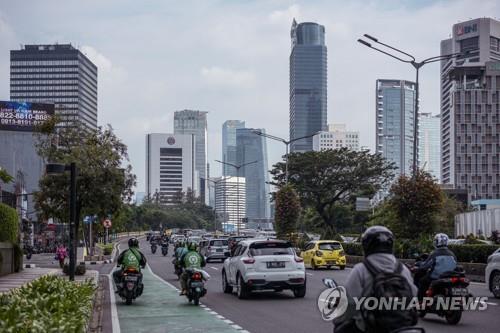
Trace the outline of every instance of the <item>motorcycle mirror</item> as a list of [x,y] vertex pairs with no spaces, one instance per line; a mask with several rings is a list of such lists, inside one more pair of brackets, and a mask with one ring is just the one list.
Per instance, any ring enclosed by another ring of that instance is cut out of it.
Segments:
[[322,280],[325,286],[327,286],[329,288],[335,288],[337,287],[337,283],[333,279],[329,278],[323,278],[323,280]]

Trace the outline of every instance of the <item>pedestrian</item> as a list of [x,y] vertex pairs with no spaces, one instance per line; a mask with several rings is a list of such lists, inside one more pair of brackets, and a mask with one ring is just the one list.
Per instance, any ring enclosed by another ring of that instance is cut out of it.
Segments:
[[65,246],[61,243],[60,243],[57,248],[56,250],[55,259],[59,261],[60,268],[62,269],[64,266],[64,261],[67,256],[68,258],[67,250]]

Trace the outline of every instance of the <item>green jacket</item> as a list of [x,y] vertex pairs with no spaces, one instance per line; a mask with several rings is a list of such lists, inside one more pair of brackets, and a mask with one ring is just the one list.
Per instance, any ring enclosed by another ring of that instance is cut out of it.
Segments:
[[134,248],[130,248],[121,253],[117,261],[120,266],[125,270],[129,268],[132,268],[140,272],[141,267],[145,267],[146,263],[146,260],[144,256],[138,249]]
[[189,251],[183,255],[180,260],[182,267],[187,268],[200,268],[205,266],[205,261],[203,257],[198,252],[194,251]]

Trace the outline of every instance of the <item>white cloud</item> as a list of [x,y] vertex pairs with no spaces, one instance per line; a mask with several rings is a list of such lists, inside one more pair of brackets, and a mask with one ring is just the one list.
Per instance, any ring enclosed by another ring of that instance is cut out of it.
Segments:
[[81,52],[82,52],[97,66],[99,71],[108,72],[112,70],[113,65],[111,61],[106,57],[102,54],[98,52],[95,48],[91,46],[85,45],[80,48]]
[[255,76],[252,72],[244,70],[234,70],[215,66],[209,67],[203,67],[201,70],[201,75],[205,82],[210,84],[230,86],[237,86],[252,85],[255,80]]
[[298,4],[294,4],[283,10],[276,10],[272,12],[269,16],[269,20],[274,23],[280,23],[285,22],[289,24],[291,24],[292,19],[294,18],[298,20],[300,16],[300,7]]

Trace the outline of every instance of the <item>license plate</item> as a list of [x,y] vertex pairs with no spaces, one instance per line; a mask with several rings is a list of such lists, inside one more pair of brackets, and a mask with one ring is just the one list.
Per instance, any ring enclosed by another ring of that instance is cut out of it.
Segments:
[[216,249],[216,252],[223,252],[223,249]]
[[191,282],[191,286],[192,288],[201,287],[203,286],[203,283],[199,282]]
[[329,265],[333,265],[337,263],[334,261],[327,261],[328,266]]
[[468,290],[465,288],[452,288],[452,295],[455,296],[467,296],[468,294]]
[[138,277],[136,276],[126,276],[125,279],[125,281],[137,281],[138,279]]
[[285,268],[285,262],[267,262],[267,268]]

